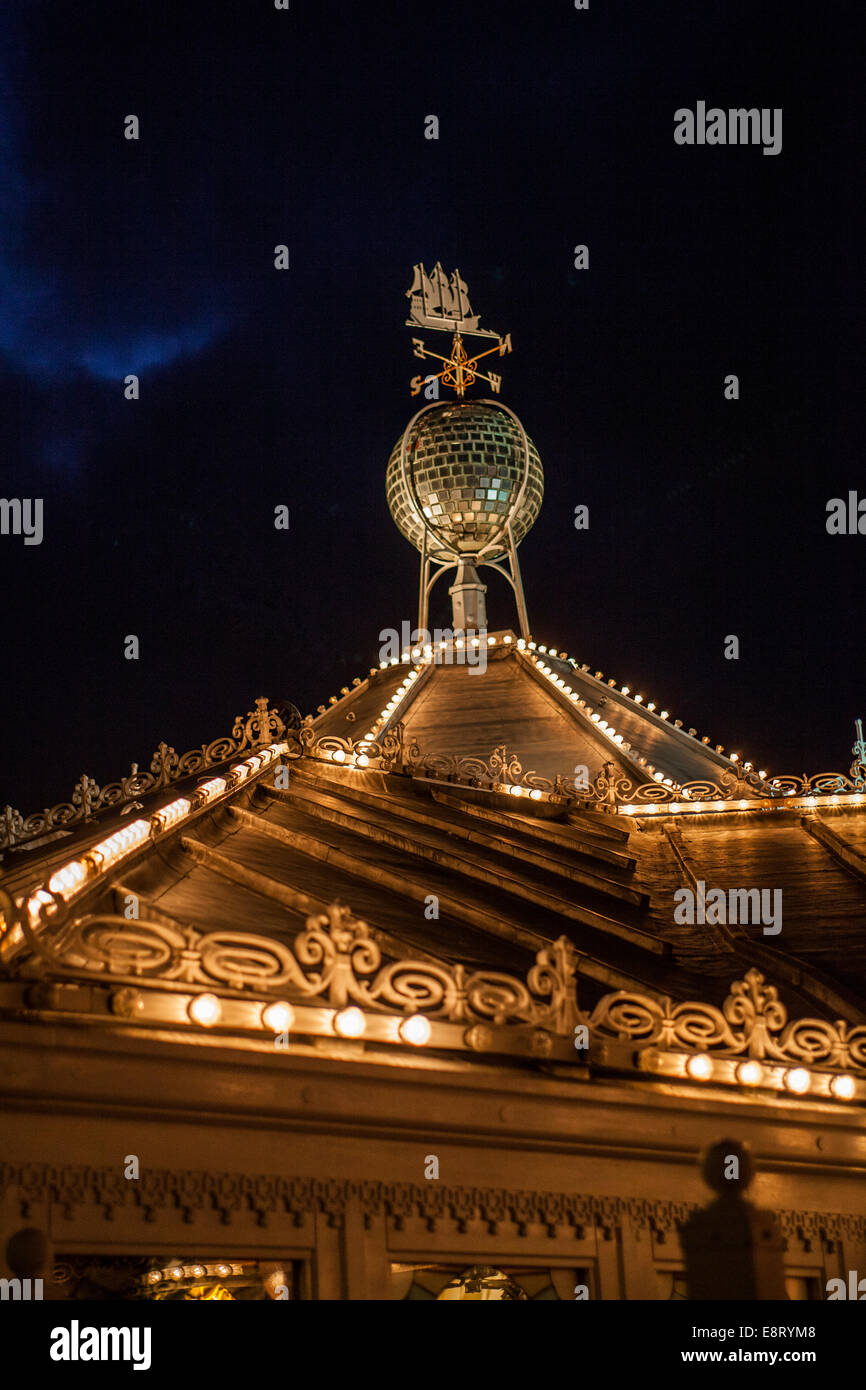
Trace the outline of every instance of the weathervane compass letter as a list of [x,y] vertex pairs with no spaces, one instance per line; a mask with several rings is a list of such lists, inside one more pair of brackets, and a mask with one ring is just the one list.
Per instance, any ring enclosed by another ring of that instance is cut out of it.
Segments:
[[[446,365],[438,372],[431,376],[454,389],[458,397],[463,397],[467,388],[479,378],[489,383],[494,394],[499,394],[502,378],[494,373],[481,371],[477,366],[481,359],[494,353],[502,356],[511,352],[511,338],[479,327],[479,315],[472,313],[467,285],[457,268],[449,277],[438,261],[429,276],[422,262],[415,266],[412,285],[405,295],[410,299],[410,314],[406,326],[449,332],[453,335],[450,357],[446,357],[427,348],[422,338],[412,338],[414,356],[421,358],[435,358]],[[470,357],[463,343],[463,335],[496,338],[496,346]],[[417,395],[429,378],[414,377],[411,383],[411,395]]]

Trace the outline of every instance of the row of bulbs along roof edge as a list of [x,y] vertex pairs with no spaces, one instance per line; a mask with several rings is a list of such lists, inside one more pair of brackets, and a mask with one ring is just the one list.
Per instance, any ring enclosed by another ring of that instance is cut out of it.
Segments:
[[[190,995],[184,1007],[184,1022],[205,1030],[227,1026],[231,1031],[271,1033],[287,1047],[291,1030],[298,1036],[332,1035],[344,1040],[404,1044],[416,1049],[432,1044],[436,1049],[499,1053],[496,1027],[491,1024],[472,1025],[461,1032],[460,1042],[433,1035],[437,1023],[419,1010],[398,1015],[348,1004],[338,1008],[294,1006],[286,999],[269,1000],[224,998],[207,990]],[[634,1068],[661,1081],[674,1082],[678,1080],[739,1086],[742,1091],[767,1090],[787,1092],[794,1097],[847,1102],[866,1098],[866,1091],[853,1074],[768,1060],[745,1059],[702,1051],[687,1053],[674,1048],[652,1047],[635,1051]],[[156,1014],[147,1017],[147,999],[126,984],[115,991],[120,1006],[113,1011],[130,1018],[129,994],[138,994],[142,1010],[139,1016],[140,1023],[161,1023],[157,990],[153,1002]],[[623,1071],[622,1061],[596,1061],[598,1072]],[[248,1020],[228,1019],[225,1014],[239,1008],[250,1015]],[[182,1023],[173,1008],[186,997],[172,995],[172,1024]],[[535,1036],[547,1031],[535,1026]],[[543,1061],[546,1050],[538,1054]]]
[[[578,665],[575,659],[557,649],[506,633],[500,638],[494,635],[486,638],[487,647],[514,644],[515,650],[532,652],[530,658],[548,679],[566,694],[577,707],[585,709],[601,732],[625,753],[632,754],[631,745],[605,720],[534,654],[547,655],[571,666],[597,681],[604,680],[603,673],[599,671],[592,677],[588,664]],[[435,651],[462,650],[467,647],[479,648],[482,640],[477,636],[470,639],[455,638],[451,641],[414,647],[371,668],[367,680],[379,671],[403,664],[415,663],[413,670],[396,691],[360,742],[372,742],[391,720],[422,670],[435,661]],[[635,752],[632,757],[654,780],[677,791],[682,784],[659,771],[654,764]],[[617,688],[617,681],[611,677],[606,684],[618,694],[631,699],[635,705],[653,715],[657,707],[653,701],[645,702],[642,693],[633,694],[627,685]],[[716,744],[713,751],[746,772],[754,770],[751,761],[742,762],[738,753],[725,755],[723,745]],[[342,686],[341,695],[329,697],[329,706],[320,705],[317,712],[322,715],[355,691]],[[682,721],[677,719],[670,725],[687,737],[696,737],[696,729],[682,730]],[[666,723],[670,718],[669,710],[663,710],[656,718]],[[703,736],[700,744],[709,747],[711,743],[709,736]],[[355,690],[363,683],[359,677],[352,683]],[[759,770],[758,775],[763,781],[767,776],[766,770]]]
[[[17,905],[26,909],[31,930],[36,931],[40,925],[42,910],[50,907],[56,896],[68,902],[92,881],[147,843],[152,842],[194,813],[234,790],[251,776],[261,771],[288,750],[288,744],[284,742],[263,747],[229,768],[225,775],[209,778],[187,794],[158,809],[147,818],[142,817],[124,826],[79,856],[54,871],[45,886],[41,886],[19,898]],[[16,925],[11,935],[12,945],[18,945],[23,939],[23,932]],[[0,912],[0,942],[9,932],[9,925]]]

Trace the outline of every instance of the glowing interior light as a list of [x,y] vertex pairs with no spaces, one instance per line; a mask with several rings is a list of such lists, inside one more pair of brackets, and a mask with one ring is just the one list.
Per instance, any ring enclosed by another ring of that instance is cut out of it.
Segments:
[[713,1069],[713,1064],[711,1058],[706,1054],[697,1054],[689,1058],[686,1068],[688,1074],[692,1079],[703,1080],[707,1080],[711,1076]]
[[537,650],[543,654],[547,654],[547,649],[546,645],[540,645]]
[[533,641],[529,641],[528,646],[530,650],[535,650],[536,648],[536,643]]
[[552,657],[556,657],[558,654],[557,649],[551,649],[553,648],[549,649],[549,653]]
[[760,770],[758,774],[761,779],[765,779],[767,775],[766,771],[764,770]]
[[46,905],[50,904],[54,901],[50,894],[45,889],[39,888],[27,901],[27,911],[30,922],[31,928],[35,930],[40,924],[40,907]]
[[523,788],[515,785],[510,788],[510,792],[513,796],[520,797],[523,793]]
[[738,761],[739,755],[735,752],[730,754],[730,760],[734,762]]
[[366,767],[369,763],[369,758],[364,754],[359,754],[357,757],[357,765],[361,767]]
[[600,716],[596,713],[592,713],[591,718],[592,722],[598,723],[600,720]]
[[333,1025],[336,1032],[341,1036],[347,1038],[359,1038],[364,1034],[366,1027],[366,1021],[363,1013],[359,1008],[351,1006],[338,1011],[333,1020]]
[[638,694],[634,696],[634,701],[639,704],[643,702],[643,698],[642,694]]
[[669,713],[667,710],[663,710],[660,715],[661,720],[665,720],[669,718]]
[[831,1080],[830,1087],[831,1092],[836,1099],[848,1100],[852,1099],[855,1093],[855,1083],[854,1078],[848,1075],[841,1075],[835,1077]]
[[157,811],[152,818],[161,830],[165,831],[189,814],[191,807],[191,802],[185,798],[180,798]]
[[197,789],[197,794],[201,801],[206,803],[225,792],[227,784],[224,778],[214,778],[200,785]]
[[784,1079],[786,1087],[795,1094],[803,1094],[809,1090],[811,1082],[811,1078],[809,1072],[804,1068],[794,1068],[786,1073]]
[[520,638],[517,644],[519,650],[525,650],[527,645],[524,639]]
[[287,1032],[292,1027],[295,1017],[294,1011],[290,1004],[284,1001],[278,1001],[267,1005],[262,1012],[262,1024],[276,1034]]
[[183,1276],[183,1269],[179,1266],[175,1266],[169,1270],[170,1277],[175,1280],[180,1280]]
[[399,1035],[402,1040],[415,1046],[423,1046],[429,1041],[432,1031],[430,1023],[427,1018],[419,1014],[405,1018],[401,1023],[399,1029]]
[[105,869],[151,837],[149,821],[139,819],[96,845],[90,853],[99,857],[103,868]]
[[631,689],[627,686],[623,686],[622,689],[622,694],[625,695],[629,695]]
[[[66,899],[76,892],[84,883],[88,876],[87,864],[78,859],[66,865],[54,873],[49,881],[48,886],[52,893],[56,893]],[[45,893],[45,900],[51,901],[50,896]]]
[[332,760],[338,763],[342,763],[345,759],[345,751],[337,749],[331,753]]
[[222,1004],[215,994],[205,993],[192,998],[188,1007],[188,1013],[191,1020],[203,1026],[210,1026],[219,1020],[222,1012]]
[[763,1069],[757,1061],[750,1060],[740,1064],[737,1069],[736,1074],[737,1078],[743,1085],[752,1086],[759,1085],[763,1078],[764,1074]]

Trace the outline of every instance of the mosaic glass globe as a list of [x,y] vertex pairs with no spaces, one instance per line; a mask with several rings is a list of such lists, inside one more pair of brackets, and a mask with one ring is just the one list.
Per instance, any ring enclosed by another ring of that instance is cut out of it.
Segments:
[[507,554],[506,525],[509,518],[515,545],[524,538],[538,515],[543,495],[543,472],[538,452],[530,439],[527,483],[518,507],[525,466],[523,431],[514,418],[490,401],[453,401],[430,409],[406,429],[406,460],[407,486],[401,471],[402,435],[392,451],[386,474],[386,496],[392,516],[403,535],[420,551],[427,520],[429,557],[436,561],[476,555],[484,548],[484,560],[493,560]]

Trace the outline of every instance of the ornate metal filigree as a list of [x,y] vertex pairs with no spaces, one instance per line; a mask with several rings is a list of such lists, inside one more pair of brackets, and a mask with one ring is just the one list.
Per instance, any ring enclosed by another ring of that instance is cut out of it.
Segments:
[[[40,942],[40,973],[48,963],[52,974],[98,976],[118,981],[171,982],[271,995],[296,1003],[322,1002],[338,1010],[350,1004],[378,1013],[422,1013],[430,1019],[470,1025],[517,1025],[569,1037],[577,1024],[587,1024],[591,1038],[625,1040],[636,1049],[701,1051],[731,1057],[805,1064],[866,1072],[866,1026],[806,1018],[790,1021],[775,988],[754,968],[733,984],[721,1008],[698,1001],[675,1002],[669,997],[624,990],[606,994],[590,1013],[578,1009],[576,952],[565,936],[538,952],[525,981],[509,974],[412,959],[384,961],[381,948],[368,923],[355,918],[348,907],[333,902],[323,913],[310,915],[290,947],[279,940],[251,933],[209,931],[144,918],[136,920],[100,912],[62,923],[53,943]],[[17,973],[32,974],[33,966],[20,962]]]
[[547,799],[592,809],[615,810],[619,807],[678,803],[730,802],[760,798],[781,801],[786,797],[826,796],[866,791],[866,764],[853,763],[849,777],[832,772],[763,778],[755,771],[737,767],[720,771],[717,782],[705,777],[674,786],[657,779],[641,783],[618,771],[613,761],[606,761],[592,782],[583,783],[570,776],[544,777],[533,770],[525,771],[517,757],[500,744],[487,759],[443,753],[425,754],[414,739],[407,736],[403,722],[396,723],[378,740],[352,740],[333,735],[317,737],[309,716],[298,734],[305,754],[313,758],[385,771],[406,772],[486,790],[518,787],[527,792],[540,791]]
[[90,820],[101,811],[135,801],[143,795],[225,762],[245,750],[263,747],[293,733],[284,717],[293,707],[271,709],[266,697],[258,697],[255,702],[255,709],[246,715],[236,717],[231,737],[223,736],[179,756],[174,748],[161,741],[150,760],[149,771],[141,772],[137,763],[133,763],[127,776],[100,788],[95,780],[84,773],[75,788],[71,800],[23,817],[19,811],[7,805],[0,816],[0,851]]
[[40,958],[59,972],[141,981],[167,981],[273,994],[299,1004],[315,1000],[340,1009],[350,1003],[375,1012],[423,1012],[427,1017],[457,1023],[490,1022],[497,1024],[518,1023],[567,1034],[576,1022],[575,951],[565,937],[539,952],[526,982],[496,971],[468,971],[460,964],[450,969],[430,962],[410,959],[383,963],[381,949],[367,924],[355,918],[347,907],[333,903],[321,914],[310,916],[290,947],[271,937],[227,931],[200,932],[194,928],[143,918],[136,920],[105,913],[89,914],[65,929],[65,935],[50,948],[43,940]]
[[790,1021],[775,987],[766,984],[763,974],[752,968],[742,980],[734,982],[721,1010],[712,1005],[692,1001],[676,1004],[668,997],[659,998],[622,990],[605,996],[597,1005],[590,1019],[591,1031],[633,1043],[637,1048],[687,1048],[725,1056],[819,1065],[825,1067],[866,1071],[866,1024],[851,1028],[843,1019],[832,1024],[824,1020],[807,1018]]

